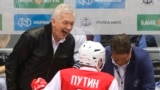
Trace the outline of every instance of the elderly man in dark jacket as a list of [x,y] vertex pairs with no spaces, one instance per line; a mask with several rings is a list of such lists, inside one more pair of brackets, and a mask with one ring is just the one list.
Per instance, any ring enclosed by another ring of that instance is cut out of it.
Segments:
[[74,62],[73,56],[74,52],[75,43],[74,38],[70,33],[72,29],[74,22],[74,14],[72,10],[65,4],[61,4],[55,8],[52,16],[51,23],[42,27],[40,27],[30,30],[28,30],[22,34],[19,40],[15,46],[13,50],[13,51],[9,57],[8,61],[6,63],[6,72],[7,90],[31,90],[31,86],[30,85],[32,80],[39,77],[44,78],[48,83],[58,70],[69,67],[72,67]]

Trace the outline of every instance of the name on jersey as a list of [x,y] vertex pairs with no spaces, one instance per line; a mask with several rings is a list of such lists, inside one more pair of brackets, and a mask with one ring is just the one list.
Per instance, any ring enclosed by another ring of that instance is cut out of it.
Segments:
[[99,80],[97,79],[87,77],[81,76],[72,75],[70,84],[76,86],[82,85],[87,88],[98,88],[99,84]]

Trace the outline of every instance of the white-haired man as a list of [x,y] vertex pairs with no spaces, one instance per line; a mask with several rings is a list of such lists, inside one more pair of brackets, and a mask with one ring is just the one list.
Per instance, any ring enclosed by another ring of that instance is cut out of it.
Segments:
[[41,77],[43,78],[48,82],[49,82],[59,69],[65,68],[72,67],[74,63],[74,58],[73,58],[75,43],[74,37],[69,33],[72,29],[74,24],[75,16],[74,12],[68,5],[64,4],[60,4],[55,8],[52,14],[51,21],[49,24],[29,30],[28,30],[22,34],[18,41],[13,49],[13,51],[9,57],[6,63],[6,74],[7,90],[31,90],[31,85],[30,87],[31,81],[35,78]]

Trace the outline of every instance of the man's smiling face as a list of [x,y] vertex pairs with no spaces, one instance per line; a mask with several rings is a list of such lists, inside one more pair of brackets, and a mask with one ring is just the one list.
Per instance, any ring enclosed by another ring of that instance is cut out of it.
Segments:
[[69,34],[73,27],[74,23],[74,18],[73,14],[69,13],[61,13],[60,16],[55,19],[52,19],[52,25],[53,31],[52,29],[53,35],[56,41],[58,41],[62,39],[67,38],[65,37]]

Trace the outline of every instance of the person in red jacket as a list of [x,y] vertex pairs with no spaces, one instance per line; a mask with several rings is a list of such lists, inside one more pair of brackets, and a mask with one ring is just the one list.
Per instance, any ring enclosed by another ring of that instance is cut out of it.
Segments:
[[49,83],[46,86],[43,90],[118,90],[118,85],[116,80],[114,77],[107,73],[100,72],[101,68],[102,69],[105,62],[105,48],[98,42],[91,41],[87,41],[83,43],[79,49],[80,61],[80,65],[81,67],[79,69],[75,68],[70,68],[59,70]]

